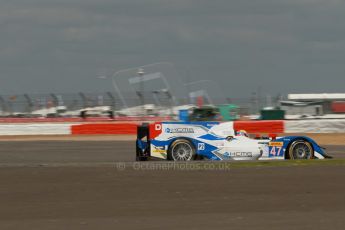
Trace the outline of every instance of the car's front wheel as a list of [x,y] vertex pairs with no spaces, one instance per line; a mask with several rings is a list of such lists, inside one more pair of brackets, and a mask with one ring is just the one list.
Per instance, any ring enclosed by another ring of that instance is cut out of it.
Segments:
[[314,156],[314,151],[312,145],[307,141],[301,140],[297,140],[292,143],[289,148],[289,155],[290,159],[298,159],[296,160],[305,159],[312,159]]
[[179,140],[174,141],[169,148],[167,156],[168,156],[168,160],[177,161],[189,161],[194,159],[196,153],[195,148],[191,142],[187,140],[183,139],[179,139]]

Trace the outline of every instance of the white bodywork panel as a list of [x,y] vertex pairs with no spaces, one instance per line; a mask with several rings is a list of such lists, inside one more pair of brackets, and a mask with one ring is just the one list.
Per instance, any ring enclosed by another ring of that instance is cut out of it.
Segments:
[[263,154],[267,152],[267,156],[268,154],[268,149],[266,150],[266,148],[267,144],[259,144],[259,140],[254,140],[244,136],[236,136],[231,140],[229,141],[225,140],[224,147],[217,152],[219,152],[224,156],[229,158],[233,160],[256,160],[260,158]]
[[224,122],[226,123],[222,123],[213,127],[209,130],[209,133],[215,134],[215,135],[226,138],[227,137],[231,136],[235,136],[235,134],[233,122]]
[[[233,126],[233,122],[227,122],[208,127],[202,125],[192,124],[180,124],[176,123],[172,124],[167,123],[159,124],[157,128],[161,130],[161,133],[154,139],[158,141],[166,141],[177,137],[182,138],[184,137],[189,138],[208,144],[217,148],[217,150],[211,152],[220,160],[256,160],[262,157],[268,157],[268,144],[269,140],[257,140],[251,139],[245,136],[235,136],[235,132]],[[166,159],[167,155],[168,146],[156,146],[151,143],[151,156],[158,158]],[[207,138],[203,138],[203,135],[210,135],[219,139],[209,140]]]

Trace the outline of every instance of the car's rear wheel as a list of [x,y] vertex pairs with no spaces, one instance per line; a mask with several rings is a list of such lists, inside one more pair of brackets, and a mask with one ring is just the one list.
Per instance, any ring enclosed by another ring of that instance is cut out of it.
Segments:
[[168,151],[168,160],[177,161],[189,161],[194,159],[196,153],[195,148],[191,142],[187,140],[183,139],[179,139],[179,140],[174,141],[171,145]]
[[292,143],[289,148],[289,155],[290,159],[298,159],[296,160],[305,159],[312,159],[314,156],[314,151],[312,145],[307,141],[301,140],[297,140]]

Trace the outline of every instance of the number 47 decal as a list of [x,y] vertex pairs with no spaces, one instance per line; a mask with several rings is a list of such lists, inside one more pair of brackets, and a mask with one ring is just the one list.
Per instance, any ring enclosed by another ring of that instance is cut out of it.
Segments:
[[272,147],[270,151],[270,155],[275,156],[280,156],[280,155],[282,148],[283,147]]

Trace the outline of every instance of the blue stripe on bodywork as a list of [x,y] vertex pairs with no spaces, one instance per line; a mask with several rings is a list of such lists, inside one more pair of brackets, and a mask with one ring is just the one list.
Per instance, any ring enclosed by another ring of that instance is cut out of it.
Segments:
[[[198,140],[192,139],[191,140],[196,148],[196,154],[206,157],[208,159],[217,160],[221,160],[214,154],[212,153],[217,150],[218,150],[218,148],[212,145]],[[200,145],[204,145],[202,149],[200,147],[199,149]]]
[[198,138],[206,140],[212,140],[210,141],[215,140],[225,140],[225,138],[216,136],[211,134],[205,134],[205,135],[198,137]]
[[169,146],[172,142],[176,140],[178,138],[173,138],[165,141],[155,140],[151,140],[151,144],[155,145],[153,146],[162,147],[167,145]]

